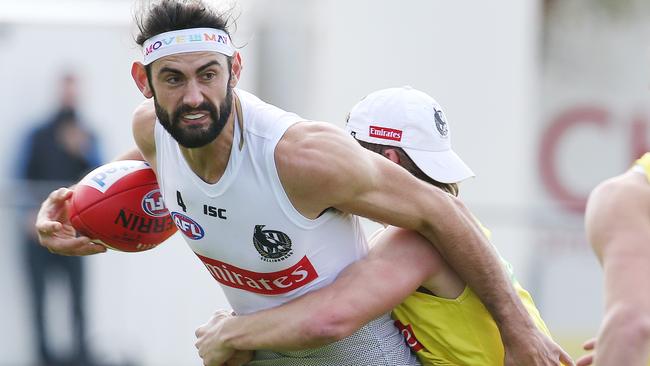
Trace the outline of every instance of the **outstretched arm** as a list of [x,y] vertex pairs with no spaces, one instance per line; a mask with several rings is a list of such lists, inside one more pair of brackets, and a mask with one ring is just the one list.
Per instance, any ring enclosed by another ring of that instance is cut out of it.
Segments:
[[197,330],[197,349],[205,354],[211,352],[210,364],[221,364],[233,349],[241,350],[271,349],[280,351],[314,348],[345,338],[371,320],[391,310],[428,278],[435,277],[444,266],[441,256],[418,233],[398,228],[389,228],[382,233],[379,244],[373,247],[367,257],[348,266],[333,283],[321,289],[311,292],[283,305],[248,315],[236,316],[225,310],[218,310],[209,322]]
[[642,290],[650,274],[650,189],[650,185],[643,175],[630,171],[619,177],[607,181],[597,187],[592,193],[588,202],[586,214],[586,227],[589,240],[604,269],[605,287],[605,314],[598,337],[594,362],[597,366],[624,365],[646,365],[650,357],[650,292]]

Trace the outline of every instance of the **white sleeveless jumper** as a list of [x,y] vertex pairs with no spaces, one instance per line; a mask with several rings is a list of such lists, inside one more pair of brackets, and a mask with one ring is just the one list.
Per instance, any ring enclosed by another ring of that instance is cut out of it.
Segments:
[[[244,131],[240,130],[238,120],[234,124],[234,137],[229,160],[223,175],[216,184],[204,183],[188,166],[176,141],[157,122],[155,131],[157,178],[163,197],[175,223],[188,244],[222,288],[236,314],[245,314],[277,306],[303,294],[330,284],[344,267],[366,255],[368,247],[357,217],[332,209],[328,210],[316,219],[307,219],[292,206],[281,184],[275,165],[274,154],[275,146],[288,128],[302,118],[263,102],[253,95],[241,90],[234,90],[241,101]],[[256,362],[266,365],[410,365],[416,362],[387,315],[375,320],[351,337],[324,347],[308,351],[280,353],[260,351],[256,352]],[[240,143],[243,136],[243,144],[240,151]]]

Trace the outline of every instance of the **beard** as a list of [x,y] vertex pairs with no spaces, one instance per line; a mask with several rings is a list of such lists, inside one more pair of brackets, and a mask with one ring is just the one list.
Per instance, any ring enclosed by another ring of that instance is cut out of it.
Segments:
[[[232,111],[232,88],[227,86],[227,91],[225,99],[220,105],[218,109],[213,103],[207,100],[195,107],[184,104],[180,106],[171,114],[166,110],[154,99],[155,110],[158,119],[167,132],[182,146],[186,148],[198,148],[206,145],[215,140],[225,126]],[[210,118],[210,122],[206,129],[201,126],[184,126],[180,116],[196,111],[208,111]]]

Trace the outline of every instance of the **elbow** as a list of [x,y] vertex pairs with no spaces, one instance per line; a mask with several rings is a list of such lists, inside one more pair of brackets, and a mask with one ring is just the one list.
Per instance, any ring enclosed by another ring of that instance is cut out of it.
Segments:
[[314,347],[321,346],[335,342],[345,338],[351,334],[360,327],[354,320],[347,317],[334,306],[328,309],[318,309],[309,317],[302,321],[301,332],[310,345]]
[[445,199],[454,211],[456,211],[465,214],[469,213],[469,212],[466,205],[464,204],[462,200],[457,197],[450,194],[449,194],[445,196]]
[[433,195],[429,195],[429,199],[435,200],[432,202],[428,202],[427,205],[428,208],[434,207],[436,211],[459,212],[466,212],[467,210],[465,204],[459,198],[440,189],[436,188],[431,188],[437,193]]
[[442,228],[447,228],[456,226],[461,222],[473,221],[473,217],[463,202],[458,198],[452,195],[446,193],[439,189],[435,189],[436,195],[429,195],[430,200],[423,201],[419,211],[424,213],[421,217],[421,219],[413,229],[425,235],[429,233],[434,234]]

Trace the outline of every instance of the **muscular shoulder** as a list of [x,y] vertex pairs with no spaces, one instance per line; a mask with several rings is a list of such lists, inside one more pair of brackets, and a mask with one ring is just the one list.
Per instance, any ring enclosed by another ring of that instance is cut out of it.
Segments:
[[643,237],[645,242],[650,236],[650,185],[644,176],[631,171],[605,181],[597,186],[591,193],[588,202],[585,217],[588,238],[597,254],[601,256],[605,246],[611,243],[624,242],[632,243],[628,238]]
[[588,211],[596,210],[603,213],[607,213],[613,210],[621,212],[629,212],[636,209],[644,211],[644,207],[650,208],[650,184],[643,175],[631,171],[607,180],[599,184],[591,193],[588,200]]
[[134,139],[140,151],[147,161],[153,162],[155,158],[155,149],[154,132],[156,120],[155,110],[153,100],[149,99],[140,104],[134,111],[132,122],[132,128]]
[[357,184],[361,184],[360,178],[368,176],[368,161],[370,154],[341,129],[328,123],[318,122],[302,122],[294,125],[288,129],[276,147],[275,152],[276,165],[283,185],[294,205],[297,209],[307,216],[317,215],[325,209],[347,199],[355,194]]

